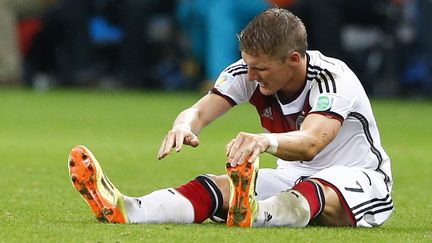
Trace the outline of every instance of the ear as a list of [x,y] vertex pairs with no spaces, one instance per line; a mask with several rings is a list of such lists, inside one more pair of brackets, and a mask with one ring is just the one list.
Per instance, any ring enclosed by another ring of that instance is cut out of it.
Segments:
[[293,52],[292,52],[288,59],[289,59],[289,63],[292,65],[297,65],[299,64],[301,60],[301,56],[300,53],[299,53],[295,51]]

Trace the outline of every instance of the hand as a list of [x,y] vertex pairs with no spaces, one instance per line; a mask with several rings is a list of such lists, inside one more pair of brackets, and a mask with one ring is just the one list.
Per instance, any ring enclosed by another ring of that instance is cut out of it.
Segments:
[[197,136],[192,132],[189,125],[184,124],[176,126],[170,130],[164,139],[161,146],[157,157],[159,160],[167,156],[170,152],[172,148],[176,148],[176,152],[180,152],[183,144],[189,145],[196,148],[199,144],[199,140]]
[[248,158],[247,162],[251,163],[255,161],[259,154],[263,153],[269,145],[269,140],[263,135],[240,132],[235,139],[231,140],[226,146],[226,150],[227,162],[234,168],[237,164],[241,164]]

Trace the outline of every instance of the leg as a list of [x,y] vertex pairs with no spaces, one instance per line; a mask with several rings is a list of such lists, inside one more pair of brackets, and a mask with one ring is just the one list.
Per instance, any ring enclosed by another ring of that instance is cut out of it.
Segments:
[[356,224],[350,219],[351,212],[346,209],[341,202],[335,190],[329,186],[325,185],[318,180],[313,180],[321,187],[324,193],[325,199],[325,206],[323,212],[316,218],[315,223],[319,225],[332,226],[353,226]]
[[[332,188],[325,186],[317,180],[307,180],[297,184],[291,189],[277,194],[267,199],[257,202],[252,198],[253,203],[249,206],[243,202],[242,206],[247,213],[245,213],[246,217],[251,213],[251,218],[240,223],[235,223],[236,226],[249,227],[268,227],[277,226],[300,227],[304,227],[312,221],[320,225],[337,226],[347,226],[352,225],[351,221],[339,200],[338,196]],[[247,194],[251,198],[252,193]],[[317,222],[316,218],[320,219]]]
[[[341,202],[335,190],[326,184],[322,183],[317,179],[313,179],[309,180],[305,180],[297,184],[290,190],[280,193],[269,200],[261,201],[259,202],[263,212],[269,208],[275,208],[280,211],[284,210],[286,212],[281,214],[281,216],[275,216],[275,220],[281,219],[277,222],[272,222],[272,224],[298,227],[303,227],[312,222],[315,224],[329,226],[353,226],[354,224],[350,217],[351,213]],[[284,205],[281,210],[279,204]]]
[[253,227],[268,227],[277,226],[300,227],[304,227],[313,219],[319,215],[324,210],[325,200],[324,192],[316,182],[306,180],[295,185],[292,189],[279,193],[276,195],[265,200],[259,201],[257,212],[253,221]]
[[[235,167],[231,167],[227,164],[227,172],[229,179],[231,191],[230,196],[227,222],[227,226],[253,227],[278,226],[303,227],[307,225],[311,215],[318,215],[322,210],[324,204],[323,200],[315,200],[316,205],[310,209],[306,197],[296,190],[291,190],[279,193],[264,200],[258,202],[255,190],[255,187],[259,164],[259,158],[253,163],[244,163]],[[315,196],[323,199],[322,192],[316,183],[312,182],[305,182],[301,190],[309,191]],[[284,183],[276,183],[278,189],[280,185],[291,184],[290,180]],[[270,191],[275,188],[269,188]],[[274,180],[273,182],[269,184],[274,184]]]
[[324,190],[327,190],[326,197],[330,202],[326,203],[326,207],[321,216],[317,217],[316,223],[323,225],[339,226],[340,225],[348,225],[360,227],[374,227],[382,224],[389,218],[393,211],[393,203],[390,195],[391,189],[391,181],[390,176],[378,171],[365,169],[345,167],[346,166],[334,166],[319,172],[311,178],[321,184]]
[[371,227],[380,225],[386,221],[393,211],[393,203],[389,194],[389,183],[384,179],[389,178],[378,172],[366,169],[352,168],[341,166],[335,166],[324,170],[316,174],[311,178],[297,184],[290,190],[282,192],[265,200],[257,202],[253,193],[247,195],[252,203],[248,204],[243,204],[252,217],[247,225],[235,224],[239,226],[252,227],[277,226],[303,227],[311,223],[327,226],[356,226]]
[[119,223],[200,223],[212,216],[216,215],[222,218],[226,218],[226,206],[223,210],[223,198],[221,190],[224,194],[228,194],[226,176],[200,176],[193,180],[176,188],[168,188],[155,191],[147,195],[140,197],[129,197],[122,194],[109,180],[102,170],[98,162],[92,153],[85,147],[79,145],[72,149],[68,160],[71,179],[74,186],[90,207],[97,219],[102,222]]

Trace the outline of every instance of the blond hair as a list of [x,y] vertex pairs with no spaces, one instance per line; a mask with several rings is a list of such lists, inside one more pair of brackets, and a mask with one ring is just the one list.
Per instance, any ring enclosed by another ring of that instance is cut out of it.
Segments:
[[263,54],[278,58],[284,61],[291,52],[295,51],[299,53],[304,57],[307,49],[307,35],[305,27],[302,21],[288,10],[279,8],[270,8],[254,18],[241,32],[238,36],[240,51],[243,51],[251,55]]

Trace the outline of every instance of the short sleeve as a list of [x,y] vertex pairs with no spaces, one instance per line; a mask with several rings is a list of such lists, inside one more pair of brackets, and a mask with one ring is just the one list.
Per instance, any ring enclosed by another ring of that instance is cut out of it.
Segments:
[[[223,71],[219,76],[214,85],[213,93],[219,94],[227,97],[233,101],[237,104],[248,102],[253,93],[258,85],[257,82],[253,81],[252,82],[247,80],[247,67],[245,64],[241,64],[242,61],[238,61]],[[232,67],[237,67],[235,66],[239,66],[237,69]]]
[[[342,87],[342,85],[338,85],[337,92],[331,92],[337,89],[330,89],[330,92],[326,92],[319,88],[319,81],[312,83],[311,95],[310,93],[309,102],[311,106],[311,110],[310,113],[318,113],[327,114],[336,118],[342,121],[347,118],[350,112],[352,112],[354,108],[353,108],[357,98],[356,99],[355,93],[347,88]],[[336,79],[335,86],[338,82]]]

